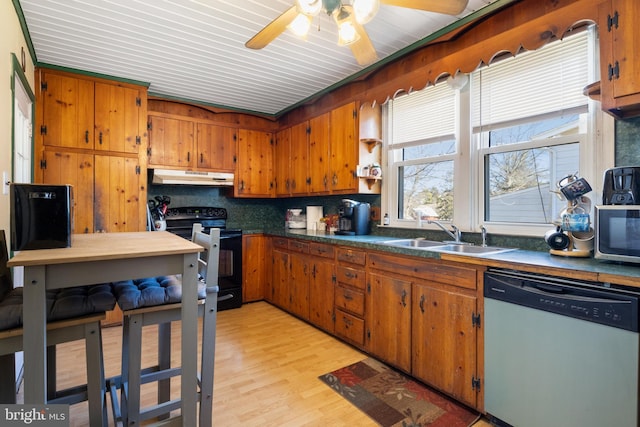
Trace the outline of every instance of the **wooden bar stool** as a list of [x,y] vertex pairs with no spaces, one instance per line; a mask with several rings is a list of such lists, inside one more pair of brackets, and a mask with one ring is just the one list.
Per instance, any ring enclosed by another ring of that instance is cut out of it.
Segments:
[[[170,400],[170,378],[181,374],[181,367],[171,367],[171,322],[181,320],[181,290],[182,284],[178,276],[159,277],[113,283],[118,304],[123,311],[123,332],[122,371],[120,388],[121,407],[114,409],[114,416],[122,419],[124,426],[134,426],[147,419],[168,417],[170,412],[180,408],[181,399]],[[200,253],[198,270],[201,279],[198,284],[198,315],[203,318],[203,330],[200,377],[199,382],[200,426],[211,425],[216,318],[217,310],[219,252],[220,229],[211,229],[209,236],[203,232],[201,224],[194,224],[192,240],[206,249]],[[158,325],[158,365],[142,369],[141,363],[143,326]],[[158,404],[141,409],[140,397],[141,385],[151,382],[158,382]],[[116,402],[114,390],[119,384],[113,384],[111,388],[112,392],[112,402]]]
[[[106,406],[106,386],[104,372],[101,329],[101,320],[106,319],[105,311],[112,310],[115,305],[115,299],[110,284],[93,286],[68,288],[47,293],[47,346],[47,402],[53,404],[73,404],[88,400],[90,426],[108,426]],[[16,403],[15,353],[23,350],[22,320],[23,316],[22,287],[14,288],[10,270],[7,266],[8,256],[4,229],[0,231],[0,403]],[[58,391],[56,385],[56,344],[85,339],[87,384]]]

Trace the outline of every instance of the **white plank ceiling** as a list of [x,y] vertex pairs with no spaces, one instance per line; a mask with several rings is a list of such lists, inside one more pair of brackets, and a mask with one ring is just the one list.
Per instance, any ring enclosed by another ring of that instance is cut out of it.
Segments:
[[392,6],[382,5],[376,17],[365,26],[378,54],[379,62],[365,67],[357,64],[349,48],[337,46],[337,26],[325,13],[314,19],[314,27],[305,41],[286,31],[261,51],[245,48],[244,43],[293,4],[291,0],[19,0],[38,63],[63,67],[148,83],[150,94],[204,103],[208,105],[277,116],[328,88],[337,86],[373,69],[408,46],[413,45],[461,19],[478,17],[500,4],[505,5],[513,0],[471,0],[462,15],[452,16]]

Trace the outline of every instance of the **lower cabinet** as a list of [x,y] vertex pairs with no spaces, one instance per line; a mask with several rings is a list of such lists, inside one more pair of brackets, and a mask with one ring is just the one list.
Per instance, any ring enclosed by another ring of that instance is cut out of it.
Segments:
[[265,275],[266,268],[264,255],[266,251],[267,237],[260,234],[258,235],[242,235],[242,242],[243,247],[242,256],[242,262],[243,288],[242,290],[243,302],[251,302],[261,300],[265,298],[265,291],[264,286],[266,279]]
[[412,282],[408,280],[387,276],[377,273],[369,273],[367,283],[367,296],[366,301],[367,309],[366,322],[367,326],[366,343],[366,348],[368,352],[406,372],[411,372],[411,350],[412,346],[411,321]]
[[473,320],[477,312],[477,298],[469,292],[437,283],[417,284],[413,284],[412,332],[412,374],[417,378],[443,391],[470,406],[476,406],[478,386],[474,386],[477,375],[477,327]]
[[405,372],[462,402],[479,410],[483,410],[482,328],[482,267],[457,262],[390,254],[382,252],[358,250],[347,247],[288,238],[274,237],[271,242],[270,284],[264,295],[268,301],[359,348],[373,356]]

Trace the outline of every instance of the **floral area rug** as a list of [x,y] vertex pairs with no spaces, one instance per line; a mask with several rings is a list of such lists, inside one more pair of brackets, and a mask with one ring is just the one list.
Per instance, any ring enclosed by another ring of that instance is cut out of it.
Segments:
[[372,358],[370,358],[321,376],[318,378],[382,426],[387,427],[396,426],[401,427],[466,427],[475,423],[479,415],[454,401]]

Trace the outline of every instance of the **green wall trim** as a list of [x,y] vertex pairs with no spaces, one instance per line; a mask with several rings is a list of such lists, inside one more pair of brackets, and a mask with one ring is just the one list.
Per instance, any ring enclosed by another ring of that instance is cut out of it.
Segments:
[[12,0],[13,5],[16,11],[16,14],[20,23],[24,38],[26,42],[33,64],[37,64],[37,58],[34,46],[33,45],[23,12],[18,0]]
[[[34,148],[35,122],[35,96],[33,91],[30,86],[19,60],[14,53],[11,52],[13,72],[11,78],[12,105],[11,128],[11,182],[15,181],[13,161],[15,157],[15,104],[16,93],[15,82],[15,76],[17,75],[21,82],[23,88],[26,92],[31,102],[31,158],[35,159],[34,154],[35,146]],[[34,175],[34,171],[32,166],[30,181],[33,182]]]
[[37,63],[36,66],[41,68],[45,68],[68,72],[87,76],[96,78],[100,78],[130,84],[146,87],[150,87],[150,83],[136,80],[119,77],[77,69],[50,64],[44,63]]

